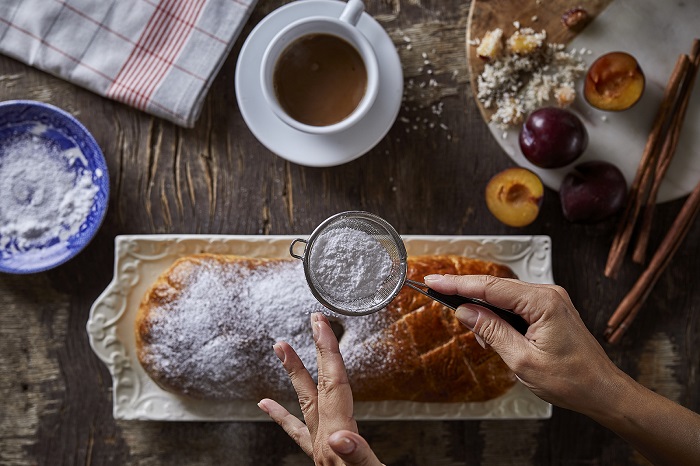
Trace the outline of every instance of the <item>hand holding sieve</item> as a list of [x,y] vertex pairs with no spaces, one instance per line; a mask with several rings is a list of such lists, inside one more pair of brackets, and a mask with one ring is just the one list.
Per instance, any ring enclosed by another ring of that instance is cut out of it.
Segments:
[[[357,211],[350,211],[337,214],[325,220],[313,231],[308,240],[296,239],[290,244],[290,254],[303,262],[304,272],[312,294],[324,305],[337,313],[350,316],[357,316],[370,314],[385,308],[398,294],[405,285],[455,311],[461,304],[473,304],[489,309],[507,322],[523,335],[527,332],[528,324],[523,318],[512,311],[501,308],[481,300],[457,295],[446,295],[436,292],[422,283],[407,279],[407,252],[402,239],[393,227],[382,218],[367,212]],[[336,295],[321,284],[312,264],[317,240],[322,236],[334,231],[348,228],[366,234],[383,247],[391,261],[391,269],[388,275],[373,294],[347,300]],[[295,253],[295,246],[299,243],[305,243],[302,255]]]

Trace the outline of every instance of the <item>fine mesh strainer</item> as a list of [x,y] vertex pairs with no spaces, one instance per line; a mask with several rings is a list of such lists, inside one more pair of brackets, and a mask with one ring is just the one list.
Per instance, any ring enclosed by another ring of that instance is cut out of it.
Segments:
[[[302,261],[306,278],[312,293],[323,305],[340,314],[351,316],[367,315],[381,310],[391,302],[405,285],[454,310],[462,304],[471,303],[487,308],[505,320],[523,335],[527,332],[528,324],[524,319],[511,311],[492,305],[482,300],[454,295],[445,295],[432,290],[422,283],[407,279],[407,252],[402,239],[393,227],[382,218],[368,212],[356,211],[338,213],[325,220],[313,231],[308,240],[296,239],[290,244],[290,255]],[[391,270],[375,292],[365,296],[355,296],[349,299],[330,289],[325,289],[312,264],[312,259],[318,239],[336,230],[346,229],[346,227],[368,235],[385,250],[391,261]],[[298,243],[305,243],[304,251],[301,255],[294,253],[295,247]]]

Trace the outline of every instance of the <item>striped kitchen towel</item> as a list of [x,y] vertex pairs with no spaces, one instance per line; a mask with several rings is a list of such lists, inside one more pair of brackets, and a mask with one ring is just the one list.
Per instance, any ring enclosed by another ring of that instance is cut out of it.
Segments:
[[0,0],[0,52],[100,94],[186,127],[192,127],[200,113],[207,92],[257,0]]

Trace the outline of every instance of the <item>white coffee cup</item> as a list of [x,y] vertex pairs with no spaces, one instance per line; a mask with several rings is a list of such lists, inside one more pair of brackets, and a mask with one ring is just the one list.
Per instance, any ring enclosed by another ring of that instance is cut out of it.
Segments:
[[[374,49],[368,40],[356,26],[364,10],[364,3],[360,0],[348,0],[347,4],[339,18],[320,16],[303,18],[288,25],[275,35],[263,54],[260,79],[262,86],[262,91],[266,102],[278,118],[291,127],[304,132],[314,134],[331,134],[346,130],[360,121],[367,113],[375,102],[379,87],[378,64]],[[287,47],[299,38],[314,34],[327,34],[336,36],[346,41],[357,50],[365,65],[367,80],[365,93],[355,109],[344,119],[336,123],[324,126],[314,126],[303,123],[291,117],[283,108],[279,102],[274,87],[274,71],[278,60]]]

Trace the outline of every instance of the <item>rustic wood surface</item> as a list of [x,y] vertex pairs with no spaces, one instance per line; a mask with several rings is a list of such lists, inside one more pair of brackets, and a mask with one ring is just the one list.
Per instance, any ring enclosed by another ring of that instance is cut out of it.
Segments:
[[[568,224],[562,217],[556,192],[547,191],[539,220],[522,230],[505,227],[488,214],[482,192],[489,177],[512,164],[490,135],[470,94],[464,43],[470,3],[457,0],[369,0],[368,9],[391,34],[405,67],[406,103],[389,135],[364,157],[338,168],[314,169],[291,164],[267,151],[249,132],[237,108],[233,80],[236,59],[242,43],[255,24],[284,1],[261,0],[210,91],[201,119],[193,130],[186,130],[96,95],[5,57],[0,57],[0,99],[36,99],[62,107],[81,119],[104,149],[112,186],[108,217],[94,240],[77,258],[52,271],[28,276],[0,275],[0,463],[14,465],[47,464],[206,464],[283,465],[310,464],[303,454],[278,426],[271,423],[190,423],[122,422],[112,419],[111,375],[90,349],[85,329],[90,305],[112,278],[114,236],[127,233],[304,234],[332,213],[353,209],[370,210],[388,219],[402,234],[549,234],[553,239],[554,279],[568,290],[588,326],[600,338],[607,318],[641,271],[628,261],[616,282],[604,278],[602,273],[616,221],[589,226]],[[359,429],[386,464],[412,465],[505,464],[530,465],[574,465],[644,464],[643,460],[614,434],[579,414],[556,408],[550,421],[363,422]],[[606,348],[614,361],[641,383],[696,411],[700,410],[700,287],[695,286],[700,268],[700,224],[696,224],[620,346]],[[651,244],[655,247],[682,204],[681,200],[659,206]]]

